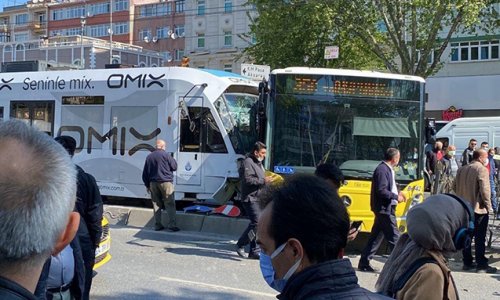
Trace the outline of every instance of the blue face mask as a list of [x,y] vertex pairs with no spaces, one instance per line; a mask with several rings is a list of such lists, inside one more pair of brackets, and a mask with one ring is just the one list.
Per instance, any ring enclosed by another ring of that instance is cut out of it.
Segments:
[[275,273],[274,268],[272,264],[272,260],[282,252],[286,245],[286,242],[279,247],[269,256],[265,254],[261,251],[260,256],[260,265],[261,271],[265,281],[267,282],[270,287],[281,293],[283,291],[288,279],[292,276],[300,265],[301,259],[298,260],[288,271],[283,277],[282,279],[275,279]]

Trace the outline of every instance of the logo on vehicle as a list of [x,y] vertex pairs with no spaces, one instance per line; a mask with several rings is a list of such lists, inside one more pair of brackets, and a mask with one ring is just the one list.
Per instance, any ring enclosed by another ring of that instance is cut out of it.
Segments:
[[0,87],[0,91],[1,90],[5,88],[8,88],[9,90],[13,90],[12,89],[8,83],[12,82],[14,78],[9,79],[11,80],[6,80],[2,78],[1,80],[2,84]]
[[163,88],[165,86],[160,81],[166,74],[162,74],[157,77],[151,74],[140,74],[134,77],[128,74],[124,75],[125,74],[113,74],[108,77],[107,82],[107,86],[110,88],[126,88],[130,85],[135,84],[139,88],[149,88],[153,85],[157,85]]
[[187,171],[191,171],[192,167],[190,163],[188,162],[185,167],[186,172]]

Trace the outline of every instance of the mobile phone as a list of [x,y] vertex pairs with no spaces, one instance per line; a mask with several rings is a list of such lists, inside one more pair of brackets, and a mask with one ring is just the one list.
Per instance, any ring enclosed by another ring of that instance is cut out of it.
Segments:
[[357,230],[359,230],[363,222],[364,221],[353,221],[351,225],[350,229],[354,229],[355,228]]

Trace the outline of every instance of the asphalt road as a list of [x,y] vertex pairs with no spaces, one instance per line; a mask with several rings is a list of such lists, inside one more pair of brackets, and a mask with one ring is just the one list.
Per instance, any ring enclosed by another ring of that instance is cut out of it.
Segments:
[[[228,240],[226,237],[195,233],[181,232],[176,233],[160,232],[123,227],[113,227],[111,231],[112,236],[111,261],[99,269],[94,281],[91,295],[92,299],[116,300],[121,299],[275,299],[276,293],[266,285],[261,276],[258,261],[239,258],[234,251],[235,241]],[[480,274],[460,271],[461,262],[452,260],[451,264],[455,280],[458,286],[461,299],[500,299],[500,275]],[[378,274],[357,272],[361,286],[373,290]],[[495,242],[493,252],[488,253],[492,258],[493,265],[500,267],[500,246]],[[382,256],[377,256],[373,264],[380,269],[386,259]],[[353,249],[349,256],[356,267],[359,257]],[[363,243],[363,236],[359,240]]]

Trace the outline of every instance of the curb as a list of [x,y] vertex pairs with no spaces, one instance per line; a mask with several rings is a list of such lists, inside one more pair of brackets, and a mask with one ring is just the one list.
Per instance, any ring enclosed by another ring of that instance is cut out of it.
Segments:
[[[196,232],[227,236],[228,238],[237,239],[249,224],[249,220],[245,218],[235,218],[217,215],[211,215],[191,213],[185,213],[177,210],[176,219],[177,226],[183,231]],[[112,225],[127,226],[143,228],[150,228],[154,227],[153,208],[140,208],[123,206],[109,205],[104,205],[104,215]],[[168,222],[168,217],[166,212],[162,212],[162,222],[165,226]]]

